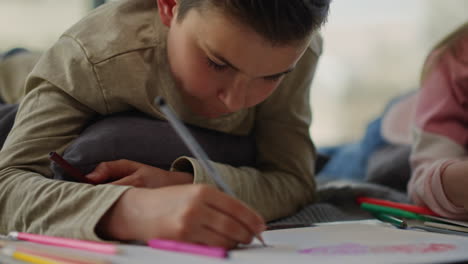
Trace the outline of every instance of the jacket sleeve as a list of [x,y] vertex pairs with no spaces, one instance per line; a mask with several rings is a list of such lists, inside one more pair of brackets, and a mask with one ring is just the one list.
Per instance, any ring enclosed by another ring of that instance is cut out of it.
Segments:
[[[298,64],[296,70],[285,78],[280,86],[268,99],[257,107],[254,130],[257,147],[257,158],[255,167],[233,167],[225,164],[213,163],[220,171],[225,181],[231,188],[238,198],[256,210],[268,221],[289,215],[295,212],[303,206],[315,200],[314,164],[315,160],[315,149],[309,135],[309,129],[311,118],[309,91],[317,63],[319,54],[308,48]],[[174,166],[176,170],[185,167],[193,167],[195,183],[207,183],[214,184],[213,180],[207,175],[196,160],[192,158],[183,157],[175,161]]]
[[[468,218],[467,210],[457,206],[449,200],[443,186],[442,181],[446,168],[452,164],[459,162],[467,155],[466,150],[468,130],[466,126],[466,118],[468,114],[468,98],[467,94],[468,88],[468,66],[455,58],[452,52],[445,52],[441,55],[429,57],[433,60],[437,58],[431,70],[423,82],[419,94],[418,102],[415,119],[413,150],[411,156],[412,175],[408,187],[408,192],[411,198],[415,203],[427,206],[440,215],[451,218]],[[464,51],[465,59],[468,51],[465,47]]]
[[26,88],[27,94],[20,105],[14,125],[0,153],[0,233],[15,231],[36,233],[92,240],[100,240],[94,230],[99,220],[128,187],[105,185],[94,186],[85,184],[51,180],[52,174],[49,168],[48,153],[53,150],[61,153],[72,140],[76,138],[89,120],[99,112],[105,112],[105,101],[101,94],[92,66],[87,60],[79,45],[70,38],[64,37],[42,57],[27,81]]

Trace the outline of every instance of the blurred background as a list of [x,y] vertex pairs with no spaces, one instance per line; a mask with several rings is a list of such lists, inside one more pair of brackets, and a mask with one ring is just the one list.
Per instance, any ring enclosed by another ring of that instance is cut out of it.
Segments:
[[[463,23],[468,20],[468,1],[462,0],[333,0],[329,20],[322,30],[325,42],[323,53],[312,89],[311,101],[314,115],[311,135],[318,146],[326,146],[349,142],[359,139],[363,134],[368,122],[380,115],[388,101],[394,97],[417,88],[422,64],[426,55],[438,40]],[[17,46],[35,50],[44,50],[54,43],[61,33],[82,17],[94,7],[106,1],[100,0],[0,0],[0,53]]]
[[468,0],[333,0],[329,20],[323,30],[324,42],[324,53],[321,59],[312,92],[312,106],[314,113],[313,125],[311,129],[312,136],[319,147],[353,141],[362,137],[368,123],[382,113],[386,105],[392,98],[417,88],[422,65],[428,53],[439,40],[468,20]]

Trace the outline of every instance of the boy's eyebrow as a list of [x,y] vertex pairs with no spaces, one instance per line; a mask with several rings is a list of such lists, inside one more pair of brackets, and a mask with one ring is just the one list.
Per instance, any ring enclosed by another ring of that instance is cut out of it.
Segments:
[[[242,72],[239,68],[235,66],[222,56],[208,47],[206,47],[211,54],[217,59],[228,66],[236,70],[237,71]],[[278,73],[266,76],[262,76],[261,78],[273,78],[281,76],[287,74],[291,72],[295,69],[295,66],[283,72]]]

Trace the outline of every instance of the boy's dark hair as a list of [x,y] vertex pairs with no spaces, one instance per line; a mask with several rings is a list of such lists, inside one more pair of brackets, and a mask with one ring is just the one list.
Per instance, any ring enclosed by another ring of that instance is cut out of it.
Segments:
[[209,7],[216,7],[232,16],[240,22],[253,28],[255,31],[274,44],[288,44],[295,41],[300,41],[306,38],[326,21],[329,11],[329,7],[331,0],[179,0],[178,21],[182,21],[191,9],[199,9]]

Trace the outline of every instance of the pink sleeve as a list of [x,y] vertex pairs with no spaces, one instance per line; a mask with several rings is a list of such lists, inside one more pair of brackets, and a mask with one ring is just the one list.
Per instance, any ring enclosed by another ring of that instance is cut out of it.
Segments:
[[416,111],[413,150],[411,157],[411,164],[413,171],[408,187],[409,194],[413,201],[419,204],[425,205],[441,215],[446,217],[462,219],[468,219],[468,211],[455,205],[447,198],[442,185],[442,179],[445,170],[450,164],[454,163],[467,156],[468,129],[465,127],[468,122],[468,38],[464,38],[457,45],[455,52],[446,51],[437,59],[430,73],[422,84]]

